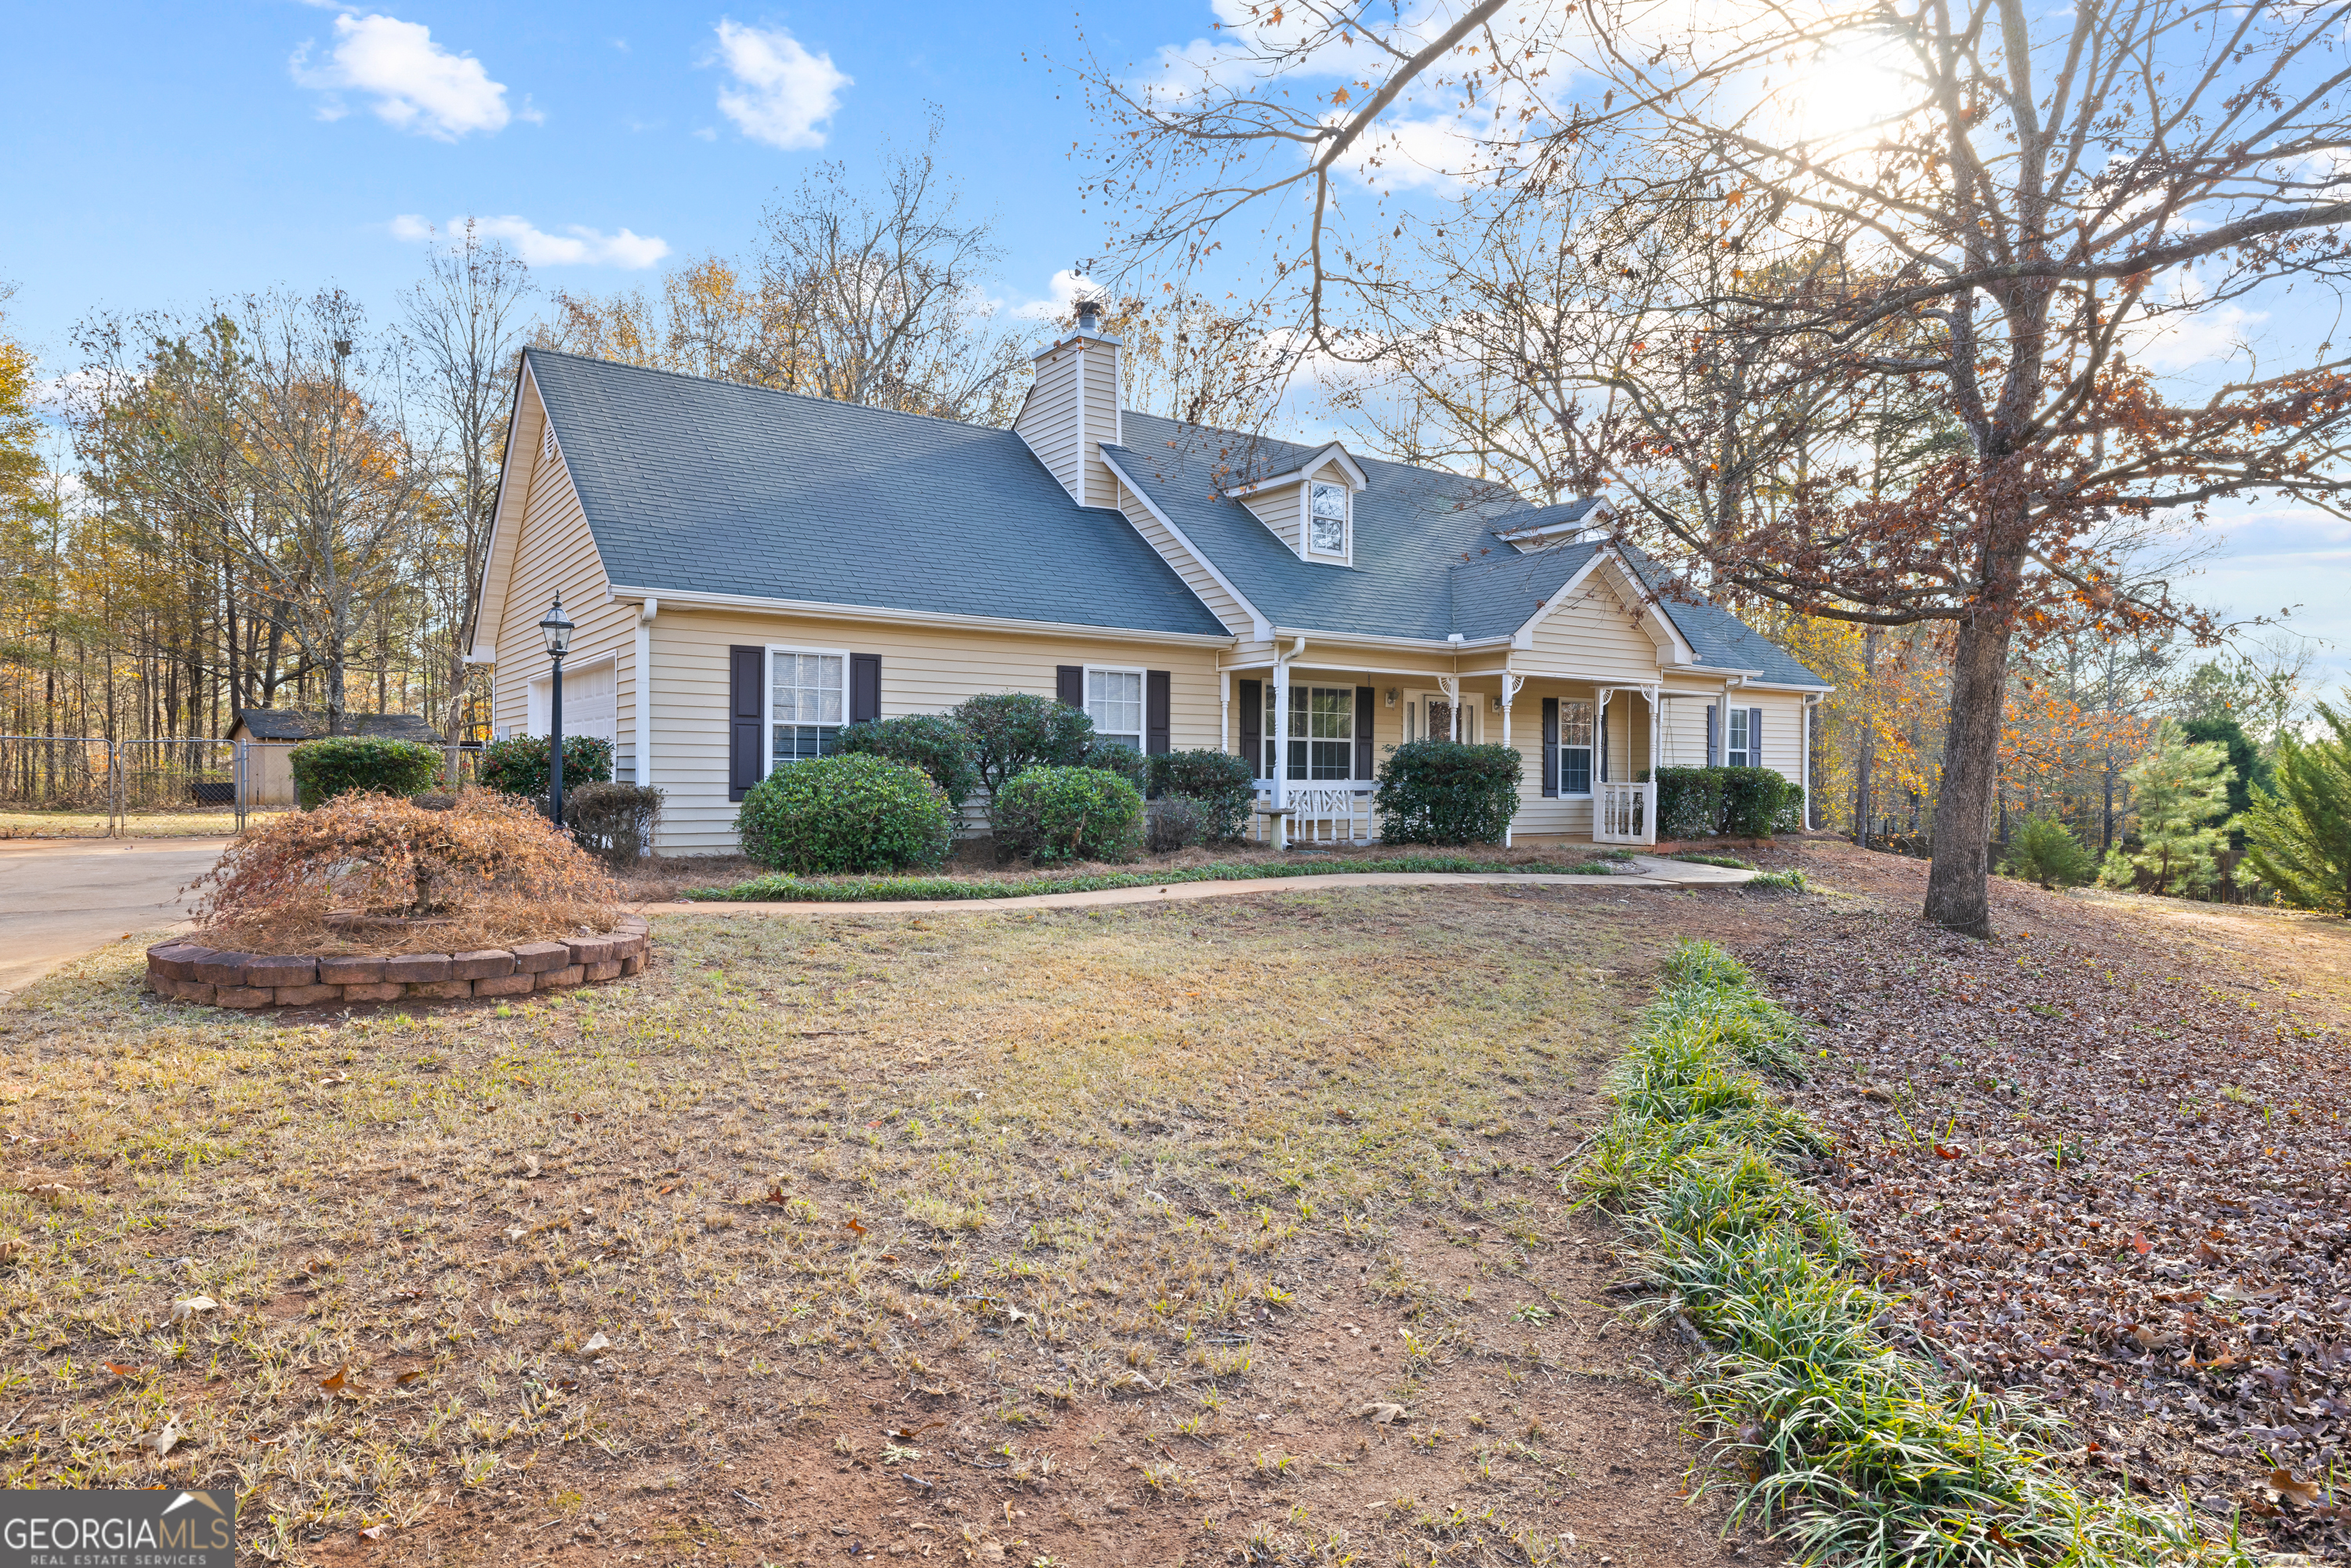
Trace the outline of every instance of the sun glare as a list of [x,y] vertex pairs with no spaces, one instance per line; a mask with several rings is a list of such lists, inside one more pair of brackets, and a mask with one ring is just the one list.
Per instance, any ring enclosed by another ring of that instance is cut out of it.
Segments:
[[1898,58],[1887,49],[1846,46],[1823,51],[1792,86],[1785,100],[1797,133],[1809,142],[1839,139],[1897,120],[1917,104],[1920,85],[1902,68]]

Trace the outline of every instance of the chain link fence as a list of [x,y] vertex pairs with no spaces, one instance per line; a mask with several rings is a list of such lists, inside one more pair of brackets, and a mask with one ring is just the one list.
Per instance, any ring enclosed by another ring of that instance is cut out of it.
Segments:
[[[118,741],[42,736],[0,736],[0,838],[111,837],[225,834],[242,831],[252,816],[298,809],[290,755],[298,742],[236,741],[216,738]],[[479,745],[444,747],[444,789],[455,792],[478,783]]]

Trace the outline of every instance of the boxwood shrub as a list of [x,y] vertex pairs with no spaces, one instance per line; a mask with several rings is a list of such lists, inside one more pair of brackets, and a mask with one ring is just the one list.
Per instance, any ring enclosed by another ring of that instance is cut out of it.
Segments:
[[1033,694],[1015,692],[976,695],[957,706],[949,715],[971,738],[975,760],[985,786],[993,795],[1020,772],[1036,764],[1069,767],[1082,766],[1093,737],[1092,720],[1083,709]]
[[1113,773],[1123,779],[1140,793],[1148,793],[1150,778],[1149,759],[1134,747],[1123,742],[1102,740],[1097,737],[1088,747],[1081,765],[1086,768]]
[[1144,840],[1144,805],[1140,790],[1118,774],[1096,768],[1042,766],[1029,768],[1006,783],[993,800],[994,831],[999,854],[1025,856],[1040,865],[1084,860],[1120,862],[1135,859]]
[[429,790],[442,778],[443,753],[419,742],[354,737],[331,737],[304,742],[292,748],[289,760],[299,802],[304,810],[314,809],[343,793],[370,792],[404,798]]
[[1186,797],[1198,803],[1207,817],[1206,830],[1208,841],[1230,842],[1244,836],[1255,802],[1254,775],[1249,761],[1236,753],[1212,749],[1174,751],[1151,757],[1150,792],[1154,797]]
[[953,812],[946,793],[920,769],[872,753],[849,753],[802,760],[778,768],[746,794],[736,823],[746,855],[774,869],[801,874],[884,872],[936,866],[946,859],[951,846]]
[[1657,769],[1654,775],[1657,798],[1657,836],[1664,840],[1684,840],[1711,836],[1718,831],[1723,813],[1723,769],[1705,767],[1670,767]]
[[1394,748],[1379,768],[1373,804],[1379,816],[1381,835],[1385,841],[1451,844],[1497,842],[1502,838],[1517,810],[1522,766],[1519,751],[1498,745],[1476,745],[1442,740],[1407,742]]
[[[484,788],[528,799],[544,800],[549,792],[549,737],[543,735],[520,737],[493,742],[484,747],[477,765],[476,780]],[[584,735],[567,735],[564,740],[563,757],[565,789],[590,783],[609,782],[612,777],[613,751],[611,740]]]
[[951,807],[958,811],[981,785],[971,737],[951,716],[916,715],[854,724],[841,730],[838,749],[843,753],[869,753],[921,769],[946,796]]

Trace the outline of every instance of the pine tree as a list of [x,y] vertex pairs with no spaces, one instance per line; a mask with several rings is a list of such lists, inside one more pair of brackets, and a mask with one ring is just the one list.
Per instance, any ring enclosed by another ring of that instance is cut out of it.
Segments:
[[2167,722],[2158,731],[2154,748],[2125,772],[2136,797],[2139,830],[2137,845],[2112,852],[2099,875],[2104,886],[2139,886],[2159,894],[2191,895],[2208,891],[2219,876],[2218,856],[2227,846],[2229,762],[2225,745],[2188,743],[2177,726]]
[[2276,759],[2274,793],[2257,793],[2245,824],[2250,847],[2246,862],[2290,904],[2351,918],[2351,714],[2339,715],[2322,702],[2317,714],[2332,733],[2309,741],[2282,737]]

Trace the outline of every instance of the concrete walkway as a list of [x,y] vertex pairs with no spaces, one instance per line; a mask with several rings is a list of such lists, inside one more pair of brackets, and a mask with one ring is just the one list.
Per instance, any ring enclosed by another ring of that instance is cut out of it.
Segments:
[[170,925],[187,918],[186,898],[178,891],[212,865],[227,844],[224,838],[104,841],[73,840],[0,841],[0,998],[4,998],[59,965],[127,934]]
[[1626,873],[1605,874],[1539,874],[1388,873],[1335,873],[1235,881],[1176,883],[1122,889],[984,899],[842,902],[664,902],[637,906],[646,915],[841,915],[888,913],[975,914],[1163,903],[1268,893],[1335,891],[1356,887],[1436,887],[1459,885],[1580,886],[1603,885],[1654,889],[1739,884],[1753,877],[1753,872],[1635,855]]

